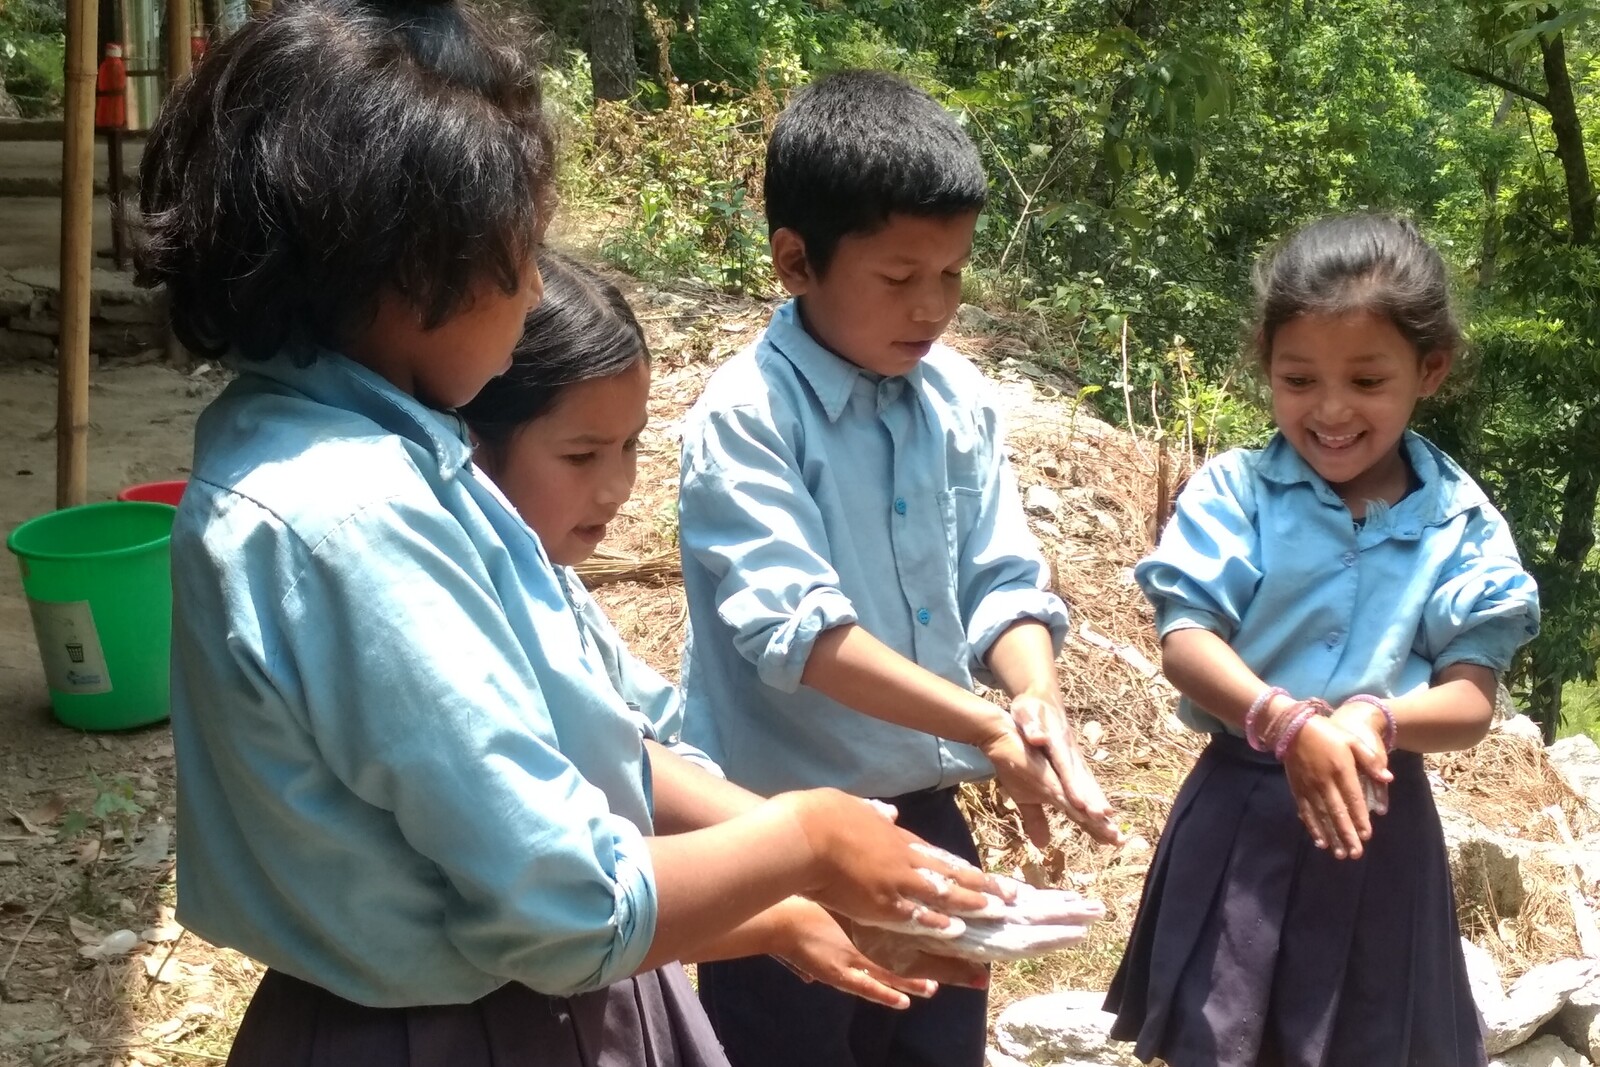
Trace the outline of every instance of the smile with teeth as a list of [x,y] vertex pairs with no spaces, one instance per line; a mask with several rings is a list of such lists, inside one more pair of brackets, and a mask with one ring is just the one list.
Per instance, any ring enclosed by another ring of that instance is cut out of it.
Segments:
[[1319,445],[1325,448],[1335,450],[1347,448],[1354,444],[1362,436],[1361,432],[1339,435],[1331,435],[1311,430],[1312,435]]

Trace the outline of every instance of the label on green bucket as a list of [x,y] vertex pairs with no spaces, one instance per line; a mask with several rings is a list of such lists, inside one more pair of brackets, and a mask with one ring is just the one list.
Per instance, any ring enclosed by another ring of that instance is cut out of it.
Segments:
[[106,663],[89,602],[45,602],[29,598],[28,602],[42,657],[47,685],[60,693],[88,695],[109,692],[112,688]]

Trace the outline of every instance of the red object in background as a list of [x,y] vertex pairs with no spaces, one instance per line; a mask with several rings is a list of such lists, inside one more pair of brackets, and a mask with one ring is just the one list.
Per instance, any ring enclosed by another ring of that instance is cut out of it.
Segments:
[[126,126],[126,94],[127,76],[120,44],[111,42],[106,45],[106,53],[98,68],[96,83],[95,128],[102,130],[123,130]]
[[117,501],[150,502],[167,504],[176,507],[179,503],[187,484],[186,479],[138,484],[126,487],[117,494]]
[[203,30],[197,30],[191,34],[191,66],[198,64],[206,52],[208,40]]

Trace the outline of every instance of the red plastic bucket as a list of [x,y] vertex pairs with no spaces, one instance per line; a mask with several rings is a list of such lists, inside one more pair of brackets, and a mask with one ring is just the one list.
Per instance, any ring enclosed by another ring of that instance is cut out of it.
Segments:
[[117,500],[127,502],[151,502],[165,504],[176,507],[179,503],[187,484],[186,480],[174,480],[139,484],[124,488],[117,495]]

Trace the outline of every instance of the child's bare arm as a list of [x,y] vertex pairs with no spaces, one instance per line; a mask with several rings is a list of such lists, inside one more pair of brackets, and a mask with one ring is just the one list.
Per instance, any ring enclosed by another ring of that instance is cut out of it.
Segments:
[[[1494,671],[1487,667],[1466,663],[1453,663],[1440,670],[1429,687],[1419,692],[1387,701],[1394,715],[1397,730],[1394,747],[1416,752],[1442,752],[1471,748],[1485,736],[1492,721],[1497,680]],[[1365,723],[1380,737],[1384,736],[1386,722],[1379,707],[1361,701],[1348,702],[1336,711],[1335,719],[1349,718]]]
[[1042,751],[1024,742],[1014,722],[1004,710],[895,652],[858,625],[852,624],[827,629],[816,640],[802,674],[802,683],[865,715],[979,748],[995,766],[997,779],[1024,811],[1028,833],[1041,847],[1049,842],[1049,827],[1037,805],[1048,803],[1066,809],[1069,804],[1056,773]]
[[991,646],[985,664],[1012,698],[1010,712],[1025,740],[1044,751],[1061,782],[1068,801],[1065,812],[1087,832],[1104,843],[1117,844],[1123,840],[1111,806],[1084,758],[1062,701],[1056,669],[1052,636],[1046,625],[1027,618],[1016,623],[1001,634]]
[[711,773],[653,740],[646,740],[644,744],[650,764],[655,831],[661,834],[675,834],[712,826],[744,814],[759,805],[763,798],[753,792]]
[[681,834],[647,838],[657,896],[657,925],[651,947],[639,969],[643,971],[677,960],[698,958],[700,953],[749,919],[791,895],[804,895],[841,914],[864,920],[921,922],[934,928],[951,925],[945,913],[980,907],[983,892],[1005,892],[997,880],[958,860],[947,859],[887,818],[881,807],[832,789],[782,794],[716,826]]

